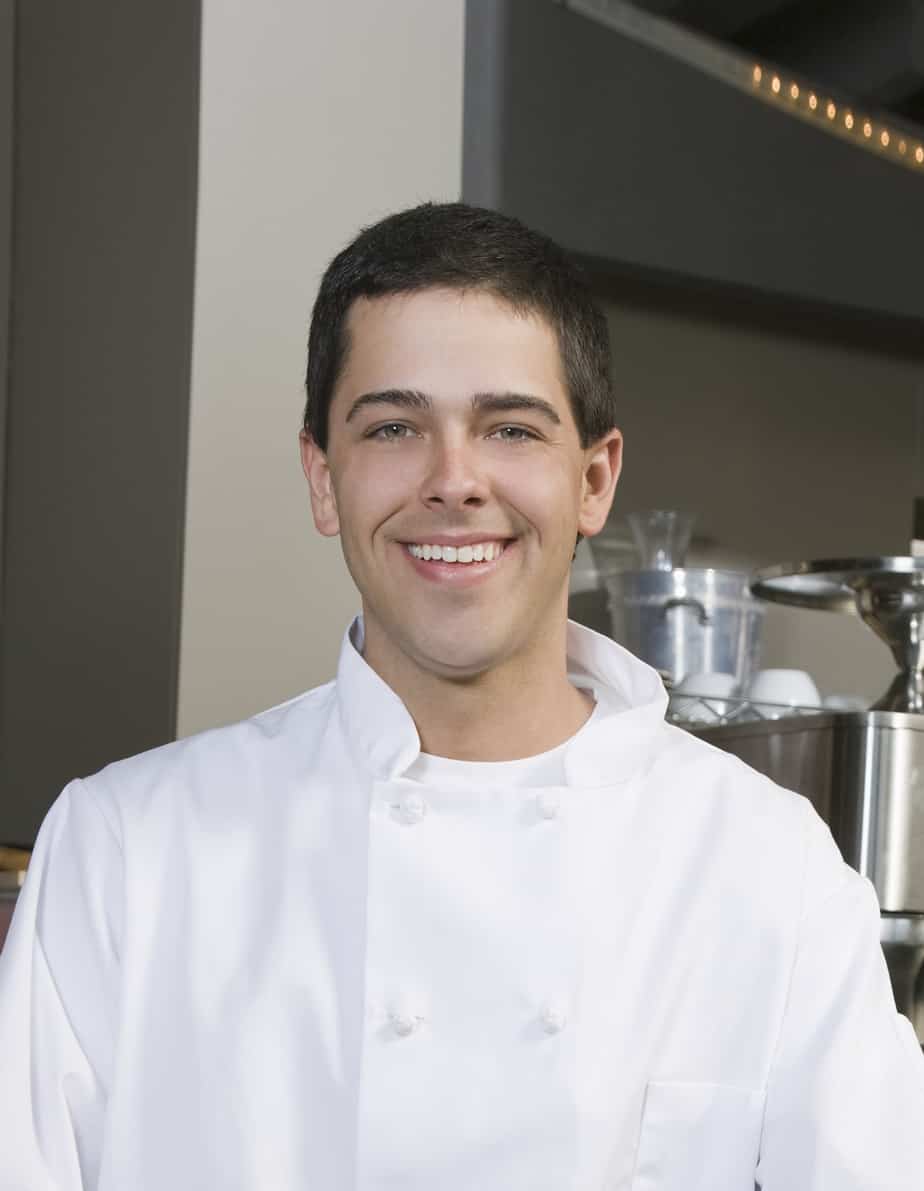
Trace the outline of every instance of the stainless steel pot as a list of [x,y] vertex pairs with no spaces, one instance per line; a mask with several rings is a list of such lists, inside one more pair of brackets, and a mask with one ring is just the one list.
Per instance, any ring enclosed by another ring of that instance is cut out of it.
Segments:
[[751,595],[748,574],[710,568],[669,570],[629,570],[612,572],[604,577],[613,639],[678,683],[689,673],[718,672],[734,675],[743,687],[759,661],[760,636],[765,606]]

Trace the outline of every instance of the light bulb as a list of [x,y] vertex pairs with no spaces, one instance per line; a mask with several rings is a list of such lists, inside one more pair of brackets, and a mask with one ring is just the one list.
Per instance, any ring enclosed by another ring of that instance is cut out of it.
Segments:
[[813,92],[809,96],[809,106],[812,111],[816,110],[818,105],[818,101],[816,96]]
[[762,70],[759,65],[755,65],[753,69],[753,75],[752,75],[754,84],[760,84],[762,77]]
[[771,88],[775,94],[779,93],[781,89],[781,83],[779,77],[773,76],[771,83]]
[[830,120],[834,120],[837,114],[837,110],[836,106],[833,102],[829,101],[826,108],[826,112],[827,116]]

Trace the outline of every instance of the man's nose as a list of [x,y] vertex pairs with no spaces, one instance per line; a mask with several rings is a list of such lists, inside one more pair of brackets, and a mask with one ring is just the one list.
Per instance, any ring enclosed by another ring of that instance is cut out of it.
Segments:
[[469,503],[481,503],[486,499],[488,492],[487,481],[479,461],[475,445],[468,440],[445,440],[433,443],[423,484],[422,496],[425,503],[454,507]]

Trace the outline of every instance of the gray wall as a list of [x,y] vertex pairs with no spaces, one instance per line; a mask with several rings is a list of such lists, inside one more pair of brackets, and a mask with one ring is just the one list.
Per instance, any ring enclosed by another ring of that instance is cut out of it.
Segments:
[[121,0],[29,0],[17,9],[13,299],[9,396],[0,669],[0,840],[29,843],[49,803],[71,777],[95,771],[108,761],[165,742],[174,735],[191,334],[197,152],[199,7],[188,0],[151,4]]

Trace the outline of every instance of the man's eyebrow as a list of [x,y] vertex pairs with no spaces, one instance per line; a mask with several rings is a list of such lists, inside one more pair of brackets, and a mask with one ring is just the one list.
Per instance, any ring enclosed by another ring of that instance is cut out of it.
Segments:
[[[541,415],[556,426],[561,424],[561,419],[556,409],[550,402],[532,395],[507,392],[499,393],[475,393],[470,401],[474,410],[492,412],[531,411]],[[352,403],[345,420],[350,421],[364,406],[389,405],[420,411],[430,411],[433,403],[427,394],[414,390],[390,389],[363,394]]]

